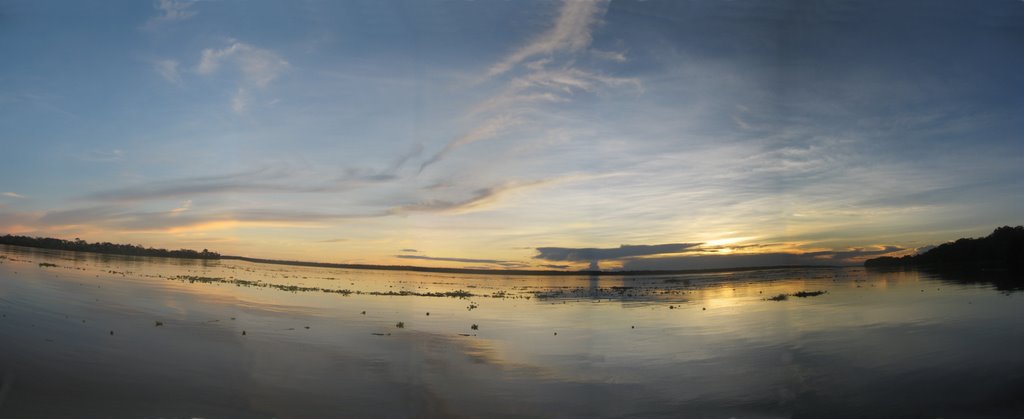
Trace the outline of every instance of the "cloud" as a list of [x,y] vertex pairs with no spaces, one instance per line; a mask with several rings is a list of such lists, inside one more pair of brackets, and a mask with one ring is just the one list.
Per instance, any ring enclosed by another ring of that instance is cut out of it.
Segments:
[[190,199],[196,196],[233,193],[325,193],[349,190],[367,185],[397,180],[397,176],[393,171],[398,169],[394,164],[383,171],[348,169],[344,174],[329,181],[316,184],[304,184],[287,176],[287,171],[260,169],[211,176],[157,181],[91,193],[81,197],[85,200],[122,203],[155,200],[183,198]]
[[154,62],[154,67],[157,73],[163,78],[169,82],[175,84],[181,84],[181,78],[178,69],[179,64],[176,60],[170,59],[164,59]]
[[170,211],[173,213],[180,213],[188,211],[191,209],[193,202],[190,198],[190,200],[183,201],[180,206],[175,208]]
[[419,251],[417,249],[405,248],[406,249],[401,249],[402,252],[406,252],[415,253]]
[[21,199],[27,198],[25,196],[14,192],[2,192],[4,193],[0,193],[0,195],[7,197]]
[[564,2],[558,18],[553,28],[505,57],[489,69],[487,73],[487,77],[493,77],[507,72],[520,63],[527,59],[540,55],[550,55],[560,51],[571,52],[582,50],[589,46],[592,40],[590,28],[606,10],[608,2],[604,1],[574,1],[570,0]]
[[221,49],[204,49],[201,53],[201,57],[196,69],[197,73],[208,76],[218,72],[224,65],[231,65],[241,73],[242,79],[231,102],[232,109],[237,113],[244,113],[249,107],[252,95],[251,89],[264,89],[273,81],[290,68],[290,64],[274,52],[237,41],[231,41],[230,45]]
[[400,254],[393,257],[404,259],[426,260],[433,261],[441,261],[463,263],[473,263],[496,264],[502,265],[516,262],[488,259],[472,259],[464,258],[442,257],[434,257],[415,255],[408,255]]
[[465,134],[449,142],[444,148],[422,164],[420,167],[420,172],[431,165],[439,161],[456,149],[464,145],[483,140],[491,139],[496,137],[506,130],[522,123],[522,119],[506,115],[501,115],[496,117],[486,120]]
[[7,234],[16,234],[27,233],[37,231],[33,225],[39,214],[27,212],[12,212],[4,211],[5,206],[0,203],[0,233]]
[[244,178],[240,175],[236,177],[230,175],[220,178],[198,178],[178,180],[160,181],[140,185],[97,192],[86,195],[84,199],[93,201],[114,202],[130,202],[176,198],[188,198],[200,195],[237,193],[295,192],[297,187],[279,184],[274,184],[264,180]]
[[147,29],[152,29],[162,24],[177,21],[182,21],[194,17],[199,12],[189,9],[194,5],[195,1],[158,0],[154,6],[160,14],[148,20],[144,26]]
[[594,49],[589,52],[593,55],[598,58],[615,62],[623,62],[628,61],[626,57],[625,52],[617,51],[603,51]]
[[801,254],[804,256],[846,263],[858,261],[862,261],[864,258],[898,252],[906,249],[896,246],[884,246],[883,248],[874,250],[861,248],[856,248],[851,250],[841,251],[831,251],[809,252]]
[[580,261],[591,262],[603,260],[612,260],[633,257],[687,252],[695,250],[702,243],[673,243],[669,244],[647,245],[621,245],[617,248],[579,248],[545,247],[536,248],[538,254],[533,258],[551,261]]
[[237,66],[248,83],[263,88],[290,67],[289,63],[270,50],[258,48],[247,44],[235,41],[225,48],[219,49],[204,49],[201,54],[201,58],[196,70],[199,74],[208,75],[217,72],[224,63],[231,63]]
[[119,149],[115,149],[108,152],[109,151],[92,150],[77,157],[82,160],[94,162],[114,162],[123,160],[125,156],[125,152]]
[[251,226],[285,226],[296,227],[309,226],[325,221],[382,216],[384,213],[366,214],[344,214],[297,210],[241,209],[227,209],[209,212],[198,212],[193,210],[186,212],[173,210],[165,211],[135,211],[112,205],[96,206],[46,212],[36,220],[38,225],[49,227],[89,226],[112,230],[132,232],[178,232],[190,230],[205,230]]
[[[485,77],[489,78],[509,72],[523,62],[525,67],[503,85],[499,92],[471,107],[467,112],[467,116],[478,117],[483,120],[473,126],[464,134],[450,141],[439,151],[420,165],[420,172],[444,159],[458,148],[480,141],[503,138],[522,126],[536,127],[542,118],[547,115],[538,105],[570,102],[575,94],[598,94],[603,89],[629,87],[641,93],[644,88],[638,79],[612,76],[576,67],[576,56],[587,49],[591,42],[590,30],[608,5],[605,1],[569,1],[564,2],[558,18],[550,30],[502,59],[491,67]],[[625,56],[598,51],[597,55],[616,61],[625,61]]]
[[[506,260],[490,259],[471,259],[460,257],[440,257],[413,255],[395,255],[393,256],[402,259],[429,260],[443,262],[470,263],[496,264],[508,268],[513,268],[528,267],[529,265],[525,263]],[[465,266],[471,268],[489,268],[486,266]]]
[[827,251],[802,253],[788,252],[720,254],[666,257],[636,258],[624,260],[623,270],[675,270],[731,268],[764,266],[805,265],[816,266],[851,265],[861,263],[865,258],[903,251],[905,249],[895,246],[886,246],[880,249],[858,249],[839,251]]
[[413,212],[466,212],[480,209],[499,200],[502,195],[511,191],[544,185],[552,182],[547,180],[517,183],[512,182],[497,186],[481,188],[473,191],[469,197],[461,200],[442,200],[438,199],[423,201],[413,204],[396,207],[389,211],[393,214],[401,214]]

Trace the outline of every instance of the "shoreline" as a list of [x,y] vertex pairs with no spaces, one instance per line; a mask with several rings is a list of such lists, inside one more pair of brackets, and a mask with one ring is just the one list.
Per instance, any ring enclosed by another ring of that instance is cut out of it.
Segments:
[[835,265],[784,265],[697,269],[669,270],[618,271],[590,270],[577,271],[531,270],[516,269],[512,270],[495,269],[451,268],[404,265],[379,265],[280,260],[227,255],[221,255],[217,258],[201,258],[139,255],[50,248],[9,244],[1,244],[5,246],[24,248],[74,252],[126,257],[152,257],[201,261],[222,260],[234,260],[262,264],[339,269],[414,272],[429,273],[524,276],[651,276],[733,272],[742,272],[779,269],[831,269],[843,267]]
[[276,260],[235,256],[221,256],[220,260],[238,260],[253,263],[294,266],[360,270],[398,271],[415,272],[466,274],[497,275],[556,276],[652,276],[728,272],[740,272],[779,269],[800,269],[815,268],[830,269],[842,267],[833,265],[788,265],[698,269],[680,270],[620,271],[590,271],[523,270],[519,269],[513,270],[491,269],[457,268],[428,267],[405,265],[378,265]]

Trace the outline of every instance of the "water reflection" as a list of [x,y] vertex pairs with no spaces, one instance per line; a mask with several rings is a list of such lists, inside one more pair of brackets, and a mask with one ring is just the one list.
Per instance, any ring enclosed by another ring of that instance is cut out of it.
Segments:
[[[1000,293],[998,284],[951,279],[914,271],[877,272],[860,269],[789,269],[679,276],[623,277],[513,277],[334,270],[304,267],[264,266],[235,261],[192,261],[82,254],[4,247],[0,253],[0,371],[8,390],[0,401],[1,417],[239,417],[464,416],[710,417],[1021,416],[1024,408],[1017,396],[1024,393],[1024,361],[1016,352],[1024,340],[1024,310],[1018,293]],[[820,290],[826,294],[770,302],[770,296]],[[215,282],[181,280],[189,277],[218,278]],[[349,295],[324,291],[349,288]],[[447,295],[461,289],[470,295]]]

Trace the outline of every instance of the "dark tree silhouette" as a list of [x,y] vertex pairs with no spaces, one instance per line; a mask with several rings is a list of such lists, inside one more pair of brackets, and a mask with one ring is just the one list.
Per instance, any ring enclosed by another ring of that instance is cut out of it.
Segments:
[[881,257],[865,261],[865,267],[919,267],[946,270],[1006,270],[1017,273],[1024,272],[1024,226],[1011,227],[1006,226],[995,229],[989,236],[982,238],[962,238],[957,241],[943,244],[919,255],[897,257]]
[[207,259],[219,259],[221,255],[215,252],[211,252],[204,248],[202,252],[188,249],[171,250],[152,248],[147,248],[141,245],[116,244],[107,242],[90,243],[78,238],[71,240],[67,240],[52,238],[43,238],[8,235],[0,236],[0,244],[14,245],[18,246],[58,250],[81,251],[97,253],[136,256],[146,256],[180,258]]

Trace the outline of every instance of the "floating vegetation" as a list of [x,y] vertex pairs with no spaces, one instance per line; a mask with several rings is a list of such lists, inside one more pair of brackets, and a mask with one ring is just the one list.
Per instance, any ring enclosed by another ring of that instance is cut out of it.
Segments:
[[786,301],[790,295],[791,296],[802,298],[818,296],[827,293],[827,291],[800,291],[795,293],[789,294],[779,294],[775,296],[764,299],[767,301]]
[[404,328],[405,326],[404,322],[397,322],[395,326],[397,327],[395,328]]
[[479,328],[480,327],[476,324],[472,324],[471,327],[472,330],[478,330]]
[[317,292],[341,294],[346,296],[354,294],[359,295],[384,296],[405,296],[458,298],[463,299],[476,296],[469,291],[461,290],[438,292],[418,292],[405,290],[399,291],[355,291],[347,289],[337,289],[268,283],[258,280],[249,280],[229,278],[178,275],[167,279],[193,283],[222,284],[235,285],[241,287],[269,288],[296,293],[301,292]]
[[45,263],[39,263],[38,266],[41,267],[58,267],[58,264],[48,263],[43,262]]

